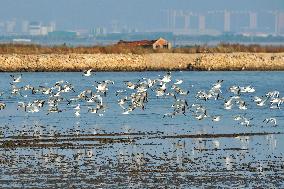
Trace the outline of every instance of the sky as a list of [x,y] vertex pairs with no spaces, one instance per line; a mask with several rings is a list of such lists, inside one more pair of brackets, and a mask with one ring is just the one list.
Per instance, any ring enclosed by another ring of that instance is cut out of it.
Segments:
[[14,19],[18,21],[26,20],[31,21],[39,21],[46,22],[55,21],[58,29],[79,29],[97,27],[110,27],[112,23],[118,23],[118,24],[140,29],[144,29],[163,28],[166,22],[166,13],[162,11],[167,9],[188,10],[195,12],[214,10],[251,10],[256,11],[279,10],[284,10],[284,0],[0,0],[0,21]]

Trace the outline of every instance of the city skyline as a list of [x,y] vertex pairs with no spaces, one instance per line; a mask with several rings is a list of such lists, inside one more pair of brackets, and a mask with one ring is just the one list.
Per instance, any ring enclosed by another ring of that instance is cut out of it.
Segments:
[[[156,28],[153,30],[137,30],[137,28],[121,25],[117,22],[111,22],[111,28],[108,28],[108,33],[124,33],[141,31],[143,32],[147,31],[171,32],[177,34],[185,34],[187,35],[196,33],[201,34],[207,34],[211,35],[225,33],[223,32],[242,33],[251,33],[284,34],[284,11],[264,11],[260,12],[254,11],[230,11],[226,9],[225,10],[201,12],[194,12],[186,10],[165,9],[160,11],[165,15],[164,20],[165,23],[163,28]],[[25,20],[21,21],[15,19],[11,20],[0,20],[0,34],[6,33],[10,34],[14,33],[23,34],[33,33],[33,30],[37,28],[44,30],[41,32],[45,35],[49,32],[56,31],[56,22],[52,21],[46,22],[35,20],[31,21]],[[106,33],[106,26],[90,26],[87,28],[82,29],[71,28],[68,30],[89,32],[90,31],[102,31]]]
[[241,0],[237,2],[230,0],[216,0],[214,3],[209,0],[181,0],[177,3],[169,0],[156,0],[155,2],[136,0],[132,1],[128,0],[120,0],[119,3],[112,0],[107,0],[103,1],[99,0],[85,0],[81,1],[75,0],[61,0],[57,1],[51,0],[43,0],[39,1],[33,0],[27,0],[23,1],[17,0],[12,1],[2,0],[0,10],[0,35],[11,34],[20,34],[45,35],[56,30],[67,31],[75,31],[82,34],[95,33],[117,33],[140,32],[171,32],[178,35],[219,35],[225,33],[232,33],[254,35],[270,34],[275,35],[280,35],[284,34],[284,4],[279,0],[274,0],[270,1],[260,0],[256,3],[249,1]]
[[270,1],[264,0],[258,0],[257,2],[241,0],[236,2],[232,0],[217,0],[213,2],[209,0],[203,0],[199,1],[193,0],[181,0],[177,1],[163,0],[157,0],[153,2],[149,0],[122,0],[118,1],[112,0],[107,0],[103,1],[99,0],[85,0],[81,1],[75,0],[39,0],[24,0],[26,1],[16,0],[11,1],[5,0],[1,0],[0,13],[0,21],[7,20],[16,20],[18,23],[26,20],[31,21],[41,21],[46,23],[51,22],[56,22],[59,29],[65,30],[72,29],[92,28],[93,26],[104,27],[111,29],[116,24],[120,25],[121,28],[126,27],[136,28],[140,30],[144,30],[163,29],[167,28],[167,16],[163,10],[178,10],[196,12],[221,11],[225,10],[232,11],[252,11],[256,12],[267,11],[284,11],[284,3],[280,0],[274,0]]

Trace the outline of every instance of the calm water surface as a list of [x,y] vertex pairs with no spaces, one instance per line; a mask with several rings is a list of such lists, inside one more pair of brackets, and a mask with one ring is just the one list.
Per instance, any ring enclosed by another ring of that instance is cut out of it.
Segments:
[[[122,110],[117,103],[119,97],[114,93],[118,90],[126,89],[124,81],[138,82],[138,79],[147,78],[156,79],[165,72],[149,72],[119,73],[105,72],[89,77],[83,77],[81,73],[23,73],[22,81],[16,85],[20,87],[28,84],[35,87],[43,86],[50,87],[60,80],[68,81],[74,86],[75,92],[63,93],[62,98],[67,99],[76,97],[82,90],[89,89],[95,90],[95,81],[112,80],[116,83],[110,86],[106,96],[103,100],[107,107],[106,111],[101,115],[88,113],[88,107],[92,105],[84,101],[72,103],[60,102],[61,113],[51,113],[47,115],[48,105],[44,106],[38,113],[28,113],[17,109],[19,100],[26,103],[39,99],[47,100],[49,95],[33,94],[29,91],[22,92],[22,96],[18,95],[11,95],[11,81],[10,73],[0,73],[0,92],[4,92],[0,100],[6,104],[6,108],[0,111],[0,188],[123,188],[127,187],[136,188],[168,187],[172,188],[178,185],[182,188],[203,188],[212,186],[224,188],[284,188],[284,134],[284,117],[283,104],[277,109],[271,109],[270,104],[260,107],[252,100],[253,96],[264,96],[267,92],[276,90],[280,91],[280,98],[284,93],[284,72],[172,72],[172,80],[179,79],[184,80],[180,87],[189,91],[189,95],[180,97],[187,100],[189,105],[198,103],[205,106],[209,115],[221,115],[220,122],[214,122],[209,118],[197,120],[189,109],[185,114],[163,118],[164,114],[171,112],[174,99],[169,97],[156,97],[153,91],[149,90],[149,99],[144,110],[136,109],[128,115],[123,115]],[[241,95],[248,105],[248,110],[241,110],[235,107],[231,110],[224,110],[224,100],[234,95],[227,90],[232,85],[246,86],[250,85],[257,90],[253,93],[245,93]],[[196,93],[201,90],[208,91],[217,80],[224,80],[221,90],[223,99],[203,101],[195,98]],[[251,120],[249,126],[242,125],[232,117],[238,114],[244,115]],[[277,118],[277,125],[263,123],[263,119],[272,117]],[[80,102],[81,106],[80,116],[76,117],[73,108]],[[168,83],[168,89],[170,92],[172,83]],[[129,95],[132,91],[127,89]]]

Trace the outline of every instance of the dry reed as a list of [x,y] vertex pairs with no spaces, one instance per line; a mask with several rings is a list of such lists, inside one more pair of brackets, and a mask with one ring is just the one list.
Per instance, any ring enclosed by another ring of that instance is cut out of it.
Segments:
[[164,53],[128,54],[104,54],[100,53],[94,54],[84,54],[70,53],[68,54],[0,54],[0,71],[5,72],[30,71],[80,71],[92,68],[96,71],[138,71],[161,70],[284,70],[284,53],[195,53],[191,54],[183,53]]
[[68,54],[72,53],[81,54],[96,54],[100,53],[105,54],[138,54],[161,53],[214,53],[227,53],[240,52],[263,53],[277,53],[284,52],[284,46],[278,46],[266,45],[264,46],[255,44],[254,45],[230,44],[222,43],[215,46],[208,46],[204,45],[200,46],[197,45],[188,47],[181,47],[170,49],[162,49],[154,50],[150,48],[135,47],[131,47],[123,45],[96,46],[82,46],[70,47],[65,45],[55,46],[44,46],[33,44],[0,44],[0,54]]

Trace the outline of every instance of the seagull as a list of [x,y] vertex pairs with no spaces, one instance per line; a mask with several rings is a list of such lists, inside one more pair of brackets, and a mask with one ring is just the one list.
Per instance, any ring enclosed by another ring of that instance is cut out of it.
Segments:
[[100,95],[96,94],[92,95],[91,98],[86,102],[96,102],[101,104],[102,105],[103,104],[102,99],[102,97]]
[[250,120],[254,119],[253,118],[249,119],[247,118],[243,118],[243,121],[240,123],[241,125],[250,126]]
[[97,82],[96,82],[98,85],[96,87],[98,94],[99,92],[104,94],[105,97],[106,95],[107,90],[108,92],[108,84],[114,84],[114,82],[109,80],[105,80],[107,81]]
[[217,122],[221,120],[221,116],[213,116],[212,119],[213,122]]
[[166,96],[170,96],[174,98],[175,99],[176,99],[176,95],[174,93],[170,92],[165,94]]
[[18,102],[18,106],[17,111],[19,108],[23,108],[26,113],[27,109],[27,105],[23,102]]
[[276,108],[280,109],[280,105],[284,102],[284,97],[280,98],[276,97],[278,98],[275,98],[271,99],[270,104],[271,102],[271,107],[269,108]]
[[254,96],[253,99],[254,102],[258,103],[262,101],[262,98],[258,97],[259,96]]
[[185,91],[179,87],[175,85],[173,85],[171,89],[173,89],[176,93],[181,95],[185,95],[189,94],[189,91]]
[[76,110],[75,112],[75,116],[78,117],[80,116],[80,110]]
[[80,104],[79,104],[73,109],[76,110],[80,110]]
[[240,92],[245,93],[251,93],[255,92],[255,89],[254,88],[250,86],[245,86],[247,87],[240,87]]
[[195,118],[199,120],[201,120],[207,117],[207,115],[205,114],[201,114],[199,115],[195,115]]
[[235,95],[240,94],[240,87],[238,86],[232,86],[229,88],[230,92],[234,93]]
[[240,115],[236,115],[235,117],[234,115],[234,120],[237,121],[238,121],[244,118],[244,117]]
[[273,98],[277,97],[278,98],[280,93],[278,92],[280,91],[278,91],[274,90],[276,91],[271,91],[266,94],[266,97],[270,97]]
[[227,103],[224,104],[224,109],[228,110],[232,109],[233,104]]
[[213,85],[212,89],[215,90],[220,90],[222,82],[223,82],[223,80],[219,80],[214,84]]
[[162,79],[161,81],[165,83],[169,83],[171,80],[171,74],[169,71]]
[[176,79],[176,82],[173,84],[178,85],[179,85],[183,83],[183,80]]
[[0,103],[0,110],[2,110],[6,108],[6,104],[1,102]]
[[21,75],[17,77],[13,75],[9,75],[13,78],[13,83],[17,83],[21,82],[22,74]]
[[131,106],[129,107],[128,107],[127,111],[125,108],[126,112],[125,110],[122,114],[126,115],[127,114],[128,114],[134,110],[136,108],[132,106]]
[[239,101],[239,109],[242,110],[246,110],[247,109],[247,105],[246,105],[245,101]]
[[163,118],[168,117],[169,117],[173,118],[176,114],[176,112],[171,112],[173,113],[167,113],[163,115]]
[[98,112],[98,109],[96,108],[87,107],[90,109],[87,111],[93,114]]
[[128,89],[135,89],[136,87],[136,85],[135,84],[131,82],[127,82],[126,84]]
[[277,121],[276,118],[267,118],[262,121],[266,123],[266,124],[270,123],[274,123],[273,124],[275,127],[277,125]]
[[260,106],[261,106],[261,107],[265,105],[265,103],[268,99],[267,97],[266,99],[262,99],[262,101],[256,103],[258,104],[255,105]]
[[163,96],[165,93],[166,89],[164,89],[158,88],[155,92],[157,97]]
[[123,109],[125,109],[125,107],[123,106],[128,98],[126,96],[125,98],[119,99],[118,102],[119,106]]
[[61,110],[59,110],[57,106],[54,106],[52,107],[49,109],[48,110],[47,116],[49,113],[59,113],[63,111]]
[[42,108],[45,103],[45,100],[37,100],[33,102],[35,106],[38,106],[36,107]]
[[92,69],[90,69],[85,71],[84,70],[83,75],[87,77],[92,75],[92,71],[91,73]]
[[36,112],[39,112],[39,108],[33,104],[32,104],[31,108],[27,111],[29,112],[34,113]]

